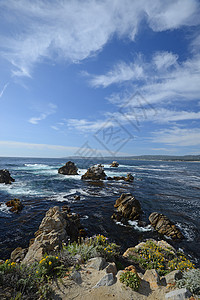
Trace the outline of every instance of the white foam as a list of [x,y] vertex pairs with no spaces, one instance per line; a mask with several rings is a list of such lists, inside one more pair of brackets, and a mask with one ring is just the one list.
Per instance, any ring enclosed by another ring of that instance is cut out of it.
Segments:
[[6,207],[8,206],[4,203],[3,202],[0,206],[0,212],[7,214],[11,214],[10,210],[9,212],[9,207]]
[[133,226],[134,228],[135,229],[142,232],[151,231],[152,231],[152,229],[151,225],[148,225],[144,227],[140,226],[138,226],[138,221],[132,221],[130,220],[128,221],[129,225]]

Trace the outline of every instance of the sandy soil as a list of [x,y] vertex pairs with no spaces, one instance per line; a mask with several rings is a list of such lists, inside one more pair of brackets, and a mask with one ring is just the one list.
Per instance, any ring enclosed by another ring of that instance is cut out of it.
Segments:
[[111,286],[105,286],[94,288],[97,282],[106,274],[105,270],[98,271],[89,267],[85,264],[80,271],[82,283],[78,284],[68,277],[65,277],[62,281],[59,281],[53,285],[56,295],[54,299],[57,300],[61,299],[66,300],[70,300],[74,299],[81,300],[106,300],[110,299],[119,300],[141,300],[145,299],[154,300],[164,300],[165,298],[164,296],[167,290],[163,285],[154,291],[151,290],[148,283],[142,280],[140,288],[138,292],[134,292],[129,287],[125,287],[119,280],[120,271],[116,277],[116,282]]

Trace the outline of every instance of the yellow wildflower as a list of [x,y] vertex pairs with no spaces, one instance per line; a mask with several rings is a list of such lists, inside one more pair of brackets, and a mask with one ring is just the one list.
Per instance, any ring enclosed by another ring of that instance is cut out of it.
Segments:
[[49,261],[49,265],[53,264],[51,263],[53,262]]

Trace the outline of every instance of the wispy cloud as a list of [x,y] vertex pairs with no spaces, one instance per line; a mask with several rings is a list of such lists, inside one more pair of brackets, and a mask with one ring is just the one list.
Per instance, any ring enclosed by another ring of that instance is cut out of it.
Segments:
[[200,144],[200,128],[183,128],[173,127],[173,128],[157,131],[153,133],[154,137],[152,139],[153,142],[160,143],[177,146],[199,146]]
[[[103,156],[110,156],[110,155],[109,151],[101,149],[95,149],[97,148],[92,149],[92,153],[91,151],[91,147],[87,147],[87,145],[78,147],[65,146],[61,145],[43,144],[30,143],[26,142],[10,141],[0,141],[0,157],[1,155],[1,150],[3,154],[4,153],[10,153],[11,151],[13,157],[16,156],[16,153],[20,153],[20,155],[18,155],[23,157],[27,155],[30,156],[35,157],[35,155],[39,154],[38,156],[48,157],[48,153],[51,157],[56,157],[72,155],[81,155],[81,153],[85,153],[86,158],[88,155],[86,154],[91,154],[102,157]],[[127,153],[119,152],[119,155],[128,155]],[[5,149],[5,151],[2,150]]]
[[6,83],[3,87],[3,88],[0,93],[0,99],[2,97],[5,91],[9,84],[10,83]]
[[134,76],[134,64],[131,62],[129,66],[121,63],[116,65],[106,75],[94,75],[90,82],[94,87],[106,87],[112,84],[121,82],[128,81],[129,85],[129,89],[127,93],[127,85],[126,83],[125,96],[124,98],[122,91],[120,94],[114,94],[107,98],[110,102],[122,105],[135,94],[136,91],[140,93],[149,103],[157,103],[169,100],[178,101],[179,99],[192,100],[197,100],[200,96],[200,87],[199,83],[200,79],[200,54],[196,55],[182,62],[178,62],[178,56],[175,54],[167,52],[160,52],[153,55],[152,59],[150,62],[140,59],[140,64],[137,63],[136,71],[136,76]]
[[47,109],[46,108],[45,112],[41,113],[39,116],[35,117],[31,117],[29,120],[30,123],[33,124],[37,124],[42,120],[46,119],[48,116],[53,114],[56,113],[57,106],[55,104],[49,103]]
[[[46,58],[54,60],[58,58],[73,62],[80,61],[101,50],[111,37],[116,33],[119,38],[126,36],[133,40],[138,31],[141,21],[145,19],[151,29],[155,31],[172,30],[185,25],[195,25],[199,23],[199,4],[197,0],[181,0],[164,2],[161,0],[145,0],[137,1],[127,0],[123,1],[119,0],[111,1],[86,0],[64,1],[56,0],[52,2],[47,1],[15,0],[0,1],[1,18],[0,24],[3,29],[0,38],[0,55],[11,63],[14,68],[13,75],[18,76],[31,76],[33,66]],[[9,33],[10,23],[16,29],[10,36]]]
[[91,85],[95,87],[99,87],[101,86],[105,88],[106,87],[112,84],[116,84],[132,80],[132,81],[141,79],[145,77],[143,70],[143,67],[136,63],[133,63],[127,64],[123,62],[119,62],[114,68],[114,69],[110,71],[106,74],[105,75],[93,76],[91,80],[90,81]]

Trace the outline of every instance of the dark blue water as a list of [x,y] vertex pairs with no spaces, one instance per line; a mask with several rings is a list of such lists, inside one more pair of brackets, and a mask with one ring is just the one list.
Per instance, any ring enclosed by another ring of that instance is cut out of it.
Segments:
[[[106,235],[125,249],[136,244],[146,238],[161,238],[149,226],[139,227],[134,223],[124,226],[115,223],[111,218],[115,201],[122,192],[131,192],[140,202],[144,213],[142,218],[148,225],[148,216],[155,211],[165,214],[180,227],[185,237],[184,241],[174,244],[171,240],[167,240],[178,248],[181,248],[193,257],[199,265],[200,261],[200,173],[200,163],[182,162],[146,161],[123,160],[119,161],[120,166],[115,169],[109,167],[110,160],[106,163],[100,160],[94,162],[99,163],[104,163],[105,171],[108,176],[125,175],[130,171],[135,177],[135,181],[131,183],[119,182],[105,182],[101,185],[93,185],[80,179],[90,165],[92,161],[74,159],[81,174],[77,176],[66,176],[58,174],[57,169],[66,163],[67,159],[0,158],[0,169],[7,168],[16,181],[11,185],[0,184],[0,238],[0,258],[8,258],[12,250],[18,246],[27,247],[29,240],[37,229],[48,208],[56,205],[61,206],[65,204],[70,205],[71,209],[81,215],[81,220],[89,235],[100,233]],[[24,203],[24,209],[18,214],[10,213],[4,203],[12,198],[18,198]],[[80,195],[81,199],[75,202],[73,195]]]

